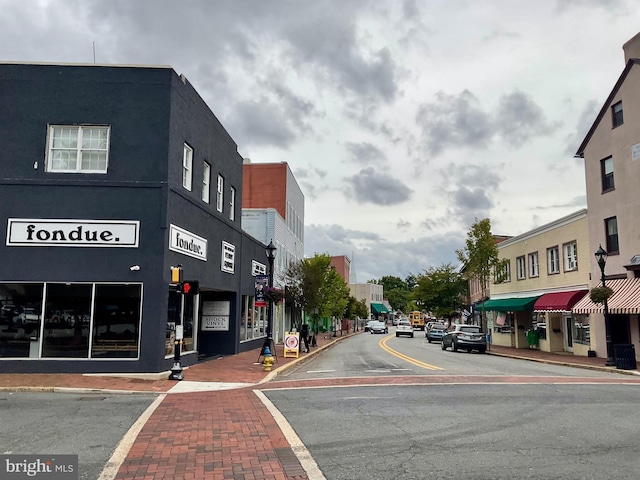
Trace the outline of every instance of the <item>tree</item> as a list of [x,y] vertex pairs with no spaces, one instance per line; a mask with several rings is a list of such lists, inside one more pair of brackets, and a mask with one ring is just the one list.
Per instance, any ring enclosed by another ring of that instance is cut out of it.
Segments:
[[348,286],[342,277],[330,266],[331,258],[328,254],[315,254],[314,257],[304,259],[298,262],[293,262],[287,270],[286,277],[287,294],[292,301],[301,306],[304,311],[311,316],[312,321],[310,326],[314,334],[317,336],[320,318],[329,316],[342,318],[348,303],[349,291]]
[[345,317],[355,321],[358,318],[367,318],[369,312],[366,304],[364,300],[359,300],[352,296],[349,296],[348,301],[347,307],[345,313]]
[[451,319],[458,315],[458,313],[463,304],[463,295],[467,292],[468,284],[464,277],[459,273],[454,265],[450,264],[445,264],[437,268],[432,267],[423,274],[416,277],[417,283],[412,292],[412,296],[421,307],[424,310],[433,312],[436,316]]
[[486,332],[486,317],[484,309],[484,303],[487,297],[489,283],[491,278],[492,271],[499,267],[500,263],[498,255],[498,250],[495,237],[491,234],[491,224],[490,219],[486,218],[474,223],[468,233],[464,248],[456,251],[459,261],[463,263],[465,275],[467,279],[477,278],[480,284],[482,295],[482,327]]

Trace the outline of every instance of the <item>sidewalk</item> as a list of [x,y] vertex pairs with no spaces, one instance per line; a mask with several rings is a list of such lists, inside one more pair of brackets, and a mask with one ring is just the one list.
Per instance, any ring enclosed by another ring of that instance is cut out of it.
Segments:
[[[185,369],[183,381],[168,381],[168,374],[161,379],[147,380],[109,376],[70,374],[4,374],[0,382],[0,390],[93,391],[115,391],[159,393],[159,397],[123,438],[98,480],[180,480],[185,479],[321,480],[325,478],[318,472],[307,473],[297,458],[301,447],[297,445],[295,454],[291,446],[291,433],[280,427],[267,407],[253,391],[259,385],[276,377],[280,371],[313,356],[337,342],[351,335],[332,337],[319,335],[317,345],[309,354],[301,353],[299,358],[284,358],[282,345],[276,346],[276,362],[271,372],[266,372],[258,361],[260,349],[206,361]],[[638,371],[626,371],[604,366],[605,359],[492,346],[490,354],[613,372],[639,375]]]

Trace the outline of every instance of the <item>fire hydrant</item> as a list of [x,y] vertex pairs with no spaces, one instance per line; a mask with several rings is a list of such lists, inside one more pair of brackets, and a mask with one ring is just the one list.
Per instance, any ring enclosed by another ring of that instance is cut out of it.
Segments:
[[265,347],[264,352],[263,364],[265,372],[266,371],[271,371],[272,366],[275,360],[270,351],[269,347]]

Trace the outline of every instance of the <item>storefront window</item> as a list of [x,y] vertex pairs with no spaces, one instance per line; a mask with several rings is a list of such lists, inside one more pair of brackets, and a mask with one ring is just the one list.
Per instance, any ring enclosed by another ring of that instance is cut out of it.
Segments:
[[95,289],[94,327],[93,332],[92,358],[134,358],[138,357],[141,291],[141,285],[110,285],[96,284]]
[[[189,295],[183,295],[178,292],[173,291],[169,291],[165,348],[165,356],[171,356],[175,354],[175,346],[176,326],[182,324],[183,326],[183,341],[181,349],[181,353],[187,352],[195,350],[195,336],[194,336],[196,320],[196,304],[197,296]],[[184,298],[184,313],[182,321],[180,317]]]
[[590,345],[590,334],[589,315],[574,315],[573,318],[574,322],[573,337],[574,342],[581,344]]
[[87,358],[89,349],[89,333],[93,284],[66,284],[48,283],[46,287],[46,303],[42,349],[42,357],[55,358],[71,357],[76,358]]
[[41,332],[43,284],[0,284],[0,357],[39,357],[39,336]]
[[[142,290],[141,284],[77,284],[57,283],[17,284],[0,284],[0,358],[88,358],[91,347],[91,358],[134,358],[138,357]],[[90,332],[93,327],[92,344],[90,348]],[[42,308],[44,299],[46,307]]]

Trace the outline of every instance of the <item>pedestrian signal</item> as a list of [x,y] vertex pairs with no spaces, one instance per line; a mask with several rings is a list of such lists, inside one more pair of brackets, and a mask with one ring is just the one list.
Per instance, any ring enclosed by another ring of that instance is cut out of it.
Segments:
[[178,284],[178,288],[179,292],[185,295],[195,295],[199,293],[199,281],[185,281]]
[[170,267],[171,271],[171,283],[180,283],[182,280],[182,266],[172,266]]

